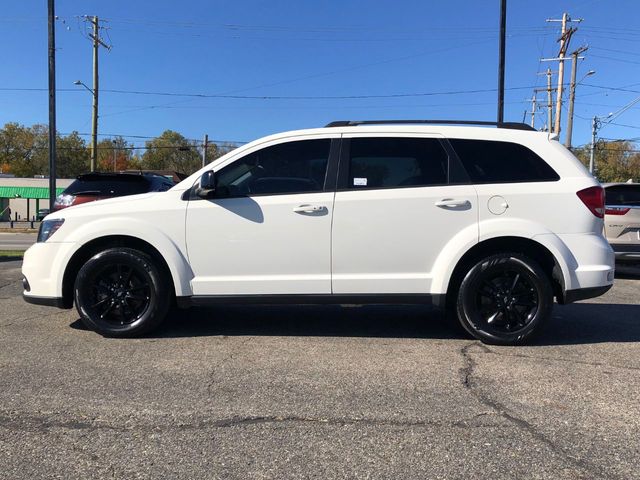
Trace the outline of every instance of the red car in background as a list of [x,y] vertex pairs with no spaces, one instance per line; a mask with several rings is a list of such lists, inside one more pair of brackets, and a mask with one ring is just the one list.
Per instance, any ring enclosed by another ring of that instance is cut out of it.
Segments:
[[125,196],[157,191],[165,191],[174,186],[173,180],[164,176],[150,173],[90,173],[81,175],[56,198],[52,211],[60,210],[71,206],[103,199]]

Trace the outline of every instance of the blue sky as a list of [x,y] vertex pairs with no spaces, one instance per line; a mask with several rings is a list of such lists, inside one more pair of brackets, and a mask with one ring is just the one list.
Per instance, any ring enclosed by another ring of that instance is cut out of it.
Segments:
[[[246,141],[283,130],[321,126],[336,119],[426,118],[495,119],[499,0],[399,1],[225,1],[185,0],[179,1],[57,0],[57,81],[58,93],[58,131],[90,132],[91,94],[72,82],[79,79],[91,86],[91,47],[80,15],[98,15],[109,29],[101,33],[113,49],[100,51],[100,134],[126,134],[135,145],[143,145],[145,136],[156,136],[166,129],[177,130],[189,138],[200,139],[206,133],[215,140]],[[579,68],[579,79],[591,68],[597,73],[585,79],[577,91],[574,145],[589,142],[591,116],[607,116],[640,95],[640,3],[636,0],[541,0],[537,1],[509,0],[507,28],[506,120],[521,121],[534,86],[542,87],[546,79],[536,74],[548,67],[538,59],[557,55],[558,24],[544,21],[568,11],[573,18],[584,18],[570,46],[591,46]],[[18,2],[4,2],[0,30],[0,124],[13,121],[28,125],[48,122],[46,91],[1,90],[16,88],[47,88],[47,45],[46,0]],[[601,137],[633,139],[640,137],[640,104],[618,117],[616,124],[604,127]],[[107,90],[263,97],[373,97],[329,99],[307,98],[214,98],[118,93]],[[542,127],[546,111],[539,110],[537,127]],[[476,93],[451,93],[472,90]]]

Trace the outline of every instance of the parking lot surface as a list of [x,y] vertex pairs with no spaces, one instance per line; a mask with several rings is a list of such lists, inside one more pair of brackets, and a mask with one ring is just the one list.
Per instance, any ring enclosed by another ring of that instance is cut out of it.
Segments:
[[522,347],[485,346],[449,330],[436,312],[423,307],[232,306],[176,312],[156,336],[137,339],[107,339],[83,328],[76,313],[25,304],[21,299],[19,261],[0,264],[0,478],[215,478],[228,479],[297,478],[474,478],[627,479],[640,477],[640,269],[620,268],[615,287],[604,297],[554,309],[554,320],[535,344]]
[[22,233],[4,232],[0,232],[0,250],[25,250],[36,242],[37,234],[35,233]]

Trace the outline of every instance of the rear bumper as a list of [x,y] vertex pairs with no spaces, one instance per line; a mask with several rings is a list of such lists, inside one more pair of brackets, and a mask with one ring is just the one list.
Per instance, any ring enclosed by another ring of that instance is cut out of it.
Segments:
[[640,260],[640,244],[610,244],[615,254],[616,260]]
[[606,286],[583,288],[565,291],[561,304],[565,304],[572,303],[578,301],[596,297],[600,296],[604,294],[611,289],[612,285],[606,285]]

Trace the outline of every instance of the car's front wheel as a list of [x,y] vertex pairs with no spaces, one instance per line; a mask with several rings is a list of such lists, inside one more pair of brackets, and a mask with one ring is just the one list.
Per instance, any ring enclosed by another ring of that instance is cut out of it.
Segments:
[[151,257],[140,251],[128,248],[111,248],[98,253],[88,260],[80,270],[76,279],[74,289],[75,304],[83,323],[92,329],[106,336],[120,337],[141,335],[157,327],[165,318],[171,302],[171,293],[168,279],[162,270]]
[[543,324],[551,317],[553,304],[553,293],[550,280],[537,262],[522,255],[505,253],[484,258],[473,265],[462,281],[457,294],[456,311],[458,319],[463,327],[472,335],[485,343],[507,345],[519,344],[529,339],[540,330]]

